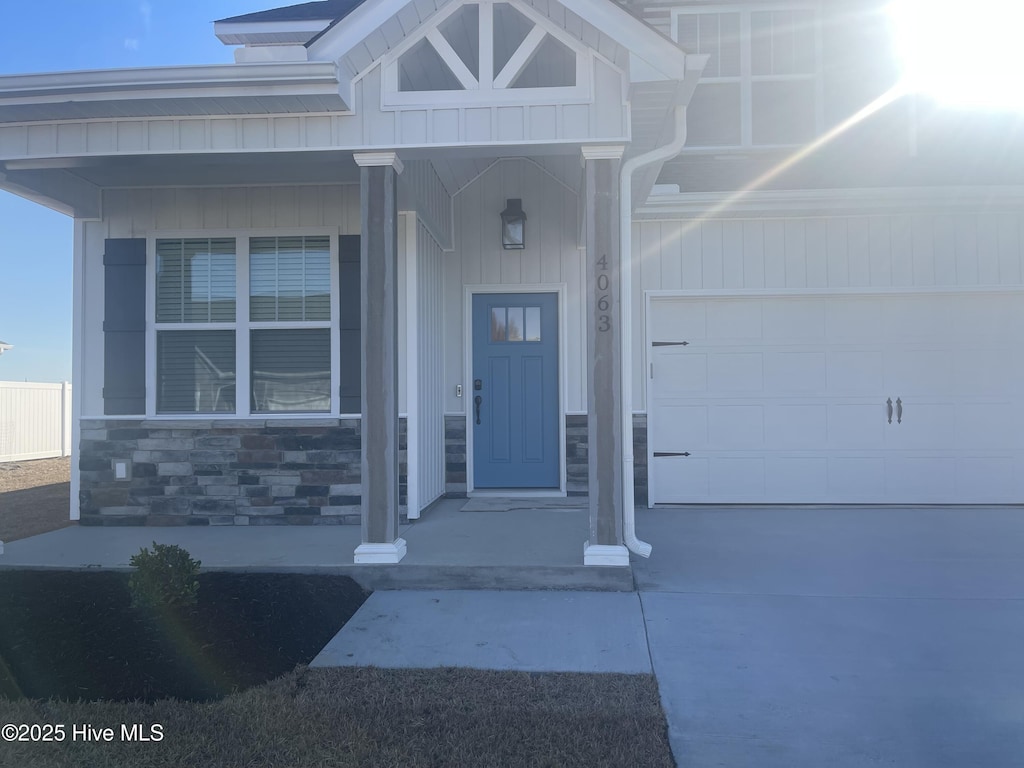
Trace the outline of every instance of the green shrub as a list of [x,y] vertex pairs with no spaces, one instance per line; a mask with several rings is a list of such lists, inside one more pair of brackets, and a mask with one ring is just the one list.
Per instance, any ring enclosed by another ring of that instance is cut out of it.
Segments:
[[129,564],[136,568],[129,580],[129,584],[133,605],[163,606],[167,605],[190,606],[196,603],[199,586],[197,578],[201,563],[191,557],[187,550],[177,545],[164,545],[153,542],[153,549],[144,548],[130,559]]

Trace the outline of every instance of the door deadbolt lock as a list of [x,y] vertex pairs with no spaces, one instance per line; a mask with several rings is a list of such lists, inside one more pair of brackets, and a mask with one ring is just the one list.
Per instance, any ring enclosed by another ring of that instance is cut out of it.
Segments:
[[481,391],[483,387],[482,384],[482,380],[480,379],[475,379],[473,385],[474,391]]

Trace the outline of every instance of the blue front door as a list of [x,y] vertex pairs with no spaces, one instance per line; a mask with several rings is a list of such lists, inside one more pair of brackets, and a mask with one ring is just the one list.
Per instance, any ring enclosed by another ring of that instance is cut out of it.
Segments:
[[476,488],[559,488],[559,435],[557,294],[538,294],[479,294],[473,296],[473,379],[470,391],[471,423],[474,439],[474,484]]

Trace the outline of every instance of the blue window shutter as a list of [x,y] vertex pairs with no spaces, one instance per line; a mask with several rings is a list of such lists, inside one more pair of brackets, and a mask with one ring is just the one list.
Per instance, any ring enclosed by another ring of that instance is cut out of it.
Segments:
[[104,267],[105,301],[103,330],[104,334],[104,413],[108,415],[143,415],[146,408],[145,334],[146,320],[145,316],[146,240],[141,238],[118,238],[105,240]]
[[361,413],[361,346],[360,236],[356,235],[342,235],[339,239],[340,284],[339,289],[340,315],[340,413]]

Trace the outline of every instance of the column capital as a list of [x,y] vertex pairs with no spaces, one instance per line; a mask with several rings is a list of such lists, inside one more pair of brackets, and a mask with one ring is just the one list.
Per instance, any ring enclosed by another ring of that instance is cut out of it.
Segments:
[[625,150],[625,144],[615,144],[613,145],[586,145],[581,148],[582,156],[585,161],[607,159],[614,160],[618,160],[623,157]]
[[359,152],[353,154],[353,158],[357,165],[361,167],[393,167],[399,175],[404,170],[404,165],[395,151],[383,151],[381,152]]

